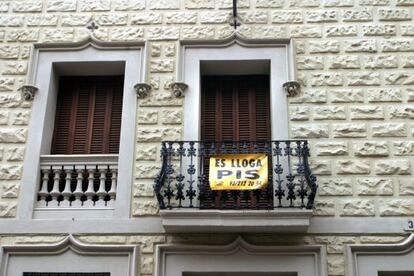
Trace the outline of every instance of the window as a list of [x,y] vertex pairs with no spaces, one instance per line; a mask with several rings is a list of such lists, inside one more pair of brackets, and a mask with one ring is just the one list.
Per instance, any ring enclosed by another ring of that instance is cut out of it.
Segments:
[[143,81],[145,74],[142,63],[144,42],[100,42],[90,39],[81,42],[60,44],[36,44],[31,65],[28,83],[37,87],[38,91],[34,98],[23,173],[18,214],[19,219],[88,218],[129,218],[131,211],[131,195],[133,179],[137,97],[133,86]]
[[119,149],[122,109],[123,87],[123,76],[79,76],[75,77],[60,77],[53,141],[51,154],[118,154]]

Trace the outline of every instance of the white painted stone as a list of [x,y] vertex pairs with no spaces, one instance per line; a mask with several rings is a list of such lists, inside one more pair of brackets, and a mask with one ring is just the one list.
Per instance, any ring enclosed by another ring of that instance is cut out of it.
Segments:
[[405,72],[390,73],[385,76],[385,83],[391,85],[401,85],[399,84],[406,85],[413,85],[414,83],[414,73],[407,71],[403,71]]
[[25,150],[25,148],[23,147],[11,147],[7,149],[6,154],[6,160],[9,161],[23,161]]
[[163,243],[167,240],[165,236],[145,236],[141,235],[139,236],[130,236],[128,240],[132,243],[136,243],[141,244],[141,248],[143,253],[154,253],[155,247],[156,244]]
[[175,27],[151,27],[146,30],[147,36],[149,40],[175,40],[179,38],[179,34],[180,32],[179,28]]
[[372,124],[371,128],[372,130],[372,136],[375,137],[403,137],[407,136],[407,132],[406,125],[403,123],[379,123],[377,124]]
[[44,42],[68,42],[73,41],[74,35],[74,30],[72,29],[45,29],[43,30],[42,39],[40,39]]
[[174,61],[171,59],[162,59],[160,60],[152,60],[150,63],[150,72],[157,73],[173,72],[174,68]]
[[390,106],[389,109],[389,115],[391,119],[414,119],[414,105],[410,105],[412,106]]
[[266,11],[240,11],[238,14],[242,23],[251,24],[264,24],[268,22],[268,12]]
[[27,62],[21,62],[14,61],[10,62],[6,62],[5,64],[5,68],[3,72],[4,75],[25,75],[27,72]]
[[346,119],[346,111],[344,106],[322,106],[320,107],[314,107],[313,110],[313,118],[316,120],[342,120]]
[[330,90],[329,93],[329,97],[331,102],[334,103],[339,103],[358,102],[363,102],[364,100],[364,94],[363,90],[359,89],[341,89],[339,90]]
[[414,24],[407,24],[403,25],[400,25],[401,35],[404,36],[414,36]]
[[14,1],[13,4],[13,11],[16,12],[41,12],[42,10],[43,5],[43,1],[39,0],[35,1],[27,0],[29,1]]
[[35,15],[28,17],[26,23],[29,26],[56,26],[58,22],[58,16],[54,15]]
[[289,7],[317,7],[321,5],[320,0],[307,0],[309,1],[303,0],[289,0],[288,3]]
[[353,143],[353,147],[354,155],[357,156],[364,156],[362,157],[371,156],[388,156],[389,152],[388,143],[384,141],[359,141]]
[[348,85],[353,86],[373,86],[380,85],[380,74],[376,72],[367,72],[369,73],[361,72],[351,72],[353,73],[348,73],[346,76],[348,83]]
[[376,40],[346,40],[344,44],[344,48],[345,52],[353,53],[354,52],[365,52],[372,53],[377,52]]
[[325,28],[325,32],[327,37],[341,37],[356,36],[357,34],[357,28],[356,26],[348,25],[339,25],[337,26],[326,26]]
[[104,235],[98,236],[89,235],[91,236],[77,236],[77,237],[81,242],[91,244],[122,244],[126,243],[127,237],[125,236],[118,236],[114,235],[108,236]]
[[310,40],[308,44],[308,48],[310,53],[338,53],[340,50],[340,46],[339,41],[333,40]]
[[357,56],[353,56],[348,55],[344,56],[338,56],[327,58],[328,68],[333,69],[355,69],[360,68],[360,64],[359,57]]
[[402,94],[400,89],[398,88],[381,88],[377,89],[369,89],[367,92],[367,96],[368,102],[401,102],[402,100]]
[[307,11],[306,14],[306,20],[308,23],[312,23],[331,22],[337,22],[338,20],[338,18],[337,11],[333,10],[325,10],[321,11]]
[[284,3],[284,1],[282,0],[256,0],[256,7],[259,8],[279,8],[283,7]]
[[141,10],[145,9],[145,0],[116,0],[114,3],[114,9],[117,11],[134,11]]
[[309,38],[322,37],[322,31],[320,26],[306,25],[301,25],[299,26],[291,26],[291,31],[290,33],[291,37],[296,38]]
[[182,117],[183,115],[181,110],[162,110],[161,116],[161,120],[163,124],[181,124],[182,122]]
[[301,56],[299,57],[298,57],[296,62],[297,66],[298,69],[303,70],[312,70],[323,69],[324,67],[323,57],[317,56]]
[[404,68],[414,68],[414,55],[402,55],[404,56],[400,56],[401,66]]
[[360,5],[363,6],[385,6],[389,5],[390,1],[391,0],[359,0]]
[[169,45],[164,45],[163,50],[164,48],[164,55],[167,57],[174,57],[176,53],[176,49],[175,44],[167,44]]
[[354,106],[350,108],[350,115],[351,119],[355,120],[384,119],[384,111],[382,106],[377,106],[373,105],[375,106]]
[[219,24],[226,23],[230,21],[231,13],[227,11],[209,11],[207,12],[200,12],[200,23],[213,24]]
[[12,201],[10,202],[3,201],[1,202],[0,203],[0,217],[15,217],[16,215],[17,205],[16,203]]
[[134,41],[142,39],[143,35],[143,28],[129,27],[127,28],[116,28],[111,30],[111,36],[112,40],[117,41]]
[[345,22],[362,22],[371,21],[373,20],[373,16],[372,11],[368,9],[364,9],[358,10],[354,9],[356,10],[344,10],[342,13],[342,20]]
[[319,198],[319,199],[315,201],[314,211],[314,215],[317,216],[334,216],[335,214],[335,202],[332,200],[326,200]]
[[[134,185],[134,197],[152,197],[154,196],[154,192],[153,183],[141,183],[141,182],[139,183]],[[139,180],[142,181],[146,181],[144,180]]]
[[295,121],[304,121],[309,120],[309,107],[305,106],[289,106],[289,108],[290,120]]
[[47,11],[51,12],[53,11],[68,12],[72,12],[76,10],[76,5],[77,1],[75,0],[48,0],[47,3]]
[[134,199],[133,206],[133,211],[132,209],[133,216],[140,216],[157,215],[159,210],[158,204],[156,201],[152,200]]
[[9,181],[4,183],[3,183],[0,185],[1,189],[1,198],[17,198],[19,193],[19,187],[20,187],[19,183],[14,183]]
[[39,37],[39,30],[35,29],[30,30],[28,29],[23,29],[25,30],[19,29],[15,29],[17,30],[11,30],[7,32],[7,41],[14,42],[30,42],[37,41]]
[[131,16],[131,24],[139,25],[143,25],[158,24],[162,23],[162,13],[154,12],[144,12],[140,13],[136,13]]
[[414,142],[412,141],[396,141],[394,142],[393,143],[393,149],[394,155],[399,156],[409,156],[414,155]]
[[341,216],[374,216],[375,214],[374,202],[372,200],[352,199],[348,199],[342,201]]
[[293,125],[291,126],[292,136],[294,138],[327,138],[329,134],[329,129],[327,124],[304,124],[302,125]]
[[25,129],[15,129],[4,128],[0,129],[0,142],[3,143],[22,143],[26,142],[27,134],[27,130]]
[[[233,5],[233,0],[222,0],[217,2],[217,7],[220,9],[232,9]],[[250,0],[239,0],[237,4],[237,7],[240,8],[248,8],[250,5]]]
[[197,13],[193,12],[172,12],[168,13],[165,13],[165,20],[167,24],[193,24],[197,22]]
[[95,17],[96,20],[99,25],[106,26],[122,25],[126,25],[127,24],[128,16],[127,14],[107,13],[103,14],[101,14]]
[[0,164],[0,180],[16,180],[21,179],[22,171],[22,166],[20,165],[6,165],[2,164],[1,166]]
[[279,38],[286,38],[287,36],[287,30],[285,26],[255,26],[253,33],[253,38],[262,39],[266,39],[266,38],[270,39]]
[[3,27],[19,27],[23,26],[24,19],[25,17],[21,15],[0,15],[0,26]]
[[149,8],[153,10],[172,10],[179,9],[180,5],[180,1],[178,0],[158,0],[156,1],[149,1]]
[[318,179],[319,190],[318,192],[320,196],[348,196],[353,194],[352,181],[350,178],[330,178],[328,179]]
[[324,0],[322,4],[324,8],[325,7],[352,7],[354,5],[354,1],[352,0]]
[[19,55],[19,53],[20,47],[16,45],[0,45],[0,58],[3,59],[17,59]]
[[111,1],[109,0],[79,0],[80,4],[80,10],[83,11],[109,11],[110,9]]
[[403,39],[388,39],[384,40],[379,40],[380,46],[383,52],[397,52],[414,51],[414,42],[413,40]]
[[157,147],[154,145],[141,144],[137,146],[137,149],[136,160],[153,161],[155,161],[159,153],[158,151],[157,153]]
[[214,27],[206,26],[194,26],[190,27],[183,27],[182,30],[182,38],[185,39],[210,39],[214,37],[215,31]]
[[141,109],[138,113],[138,123],[141,124],[157,124],[158,120],[158,112],[157,110]]
[[358,178],[357,181],[357,193],[360,195],[392,195],[393,193],[393,183],[391,179],[375,178]]
[[312,75],[311,73],[310,84],[312,86],[339,86],[343,85],[343,83],[342,74],[338,73],[313,73]]
[[379,56],[368,56],[364,57],[364,62],[365,68],[371,69],[382,68],[397,68],[398,66],[398,61],[396,56],[394,55],[383,55]]
[[348,153],[348,149],[347,142],[321,142],[315,144],[315,152],[317,156],[328,156],[347,155]]
[[378,175],[387,175],[396,174],[400,175],[411,174],[411,168],[410,161],[408,160],[384,160],[380,161],[377,161],[375,165],[375,173]]
[[349,138],[362,137],[366,137],[367,135],[367,131],[366,124],[362,123],[345,123],[341,124],[334,124],[333,127],[333,137],[336,138]]
[[370,161],[368,160],[336,160],[336,168],[337,174],[369,174],[371,170],[370,167]]
[[184,0],[184,4],[185,8],[190,9],[213,9],[215,6],[215,1],[213,0]]
[[360,237],[360,241],[361,243],[374,244],[394,244],[402,242],[406,237],[401,236],[403,237],[396,236],[398,237],[386,236],[362,236]]
[[61,18],[61,22],[62,26],[83,26],[87,24],[92,18],[92,16],[87,14],[86,15],[82,14],[73,14],[69,15],[62,15]]
[[390,200],[382,200],[380,203],[379,208],[379,212],[381,216],[406,216],[410,215],[410,216],[414,215],[414,201],[410,199],[394,199]]
[[311,160],[310,165],[311,170],[313,174],[318,175],[331,175],[332,173],[332,166],[330,161],[326,160],[321,160],[319,161],[315,160]]
[[362,28],[362,32],[364,36],[391,36],[396,35],[396,25],[392,25],[386,24],[388,25],[363,25]]
[[273,11],[271,14],[271,21],[274,23],[299,23],[303,22],[303,19],[302,12],[297,10],[287,10],[283,11]]
[[382,8],[378,10],[379,21],[398,21],[411,20],[412,18],[411,12],[410,9],[400,9]]
[[151,46],[151,56],[154,57],[160,57],[161,53],[161,44],[156,43],[152,43]]
[[410,177],[411,178],[401,178],[398,180],[399,188],[399,194],[402,195],[414,195],[414,179]]

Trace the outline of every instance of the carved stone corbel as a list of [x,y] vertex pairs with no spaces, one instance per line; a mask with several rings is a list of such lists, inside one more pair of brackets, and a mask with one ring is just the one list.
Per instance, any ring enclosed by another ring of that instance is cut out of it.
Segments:
[[39,90],[36,86],[30,85],[23,85],[19,90],[21,91],[23,99],[26,101],[31,101],[33,100],[35,95],[38,91]]
[[145,83],[138,83],[134,85],[134,88],[136,92],[139,99],[145,98],[149,93],[151,89],[151,86],[149,84]]
[[171,84],[171,88],[173,92],[174,96],[178,98],[184,96],[184,94],[186,90],[188,87],[188,85],[183,82],[175,82]]
[[295,81],[288,81],[283,84],[283,87],[285,91],[286,92],[288,97],[293,97],[299,94],[300,92],[300,86],[299,82]]

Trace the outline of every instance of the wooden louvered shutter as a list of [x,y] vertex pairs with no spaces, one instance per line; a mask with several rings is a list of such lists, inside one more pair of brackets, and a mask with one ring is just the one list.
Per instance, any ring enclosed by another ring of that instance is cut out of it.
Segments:
[[[201,126],[201,135],[203,141],[271,141],[270,124],[270,107],[269,76],[259,75],[248,76],[207,76],[203,78],[202,83]],[[214,202],[207,198],[203,198],[202,206],[206,208],[217,206],[219,199]],[[208,175],[208,160],[204,160],[204,172]],[[263,202],[264,207],[269,202]],[[255,204],[262,204],[260,201]]]
[[123,89],[123,76],[78,76],[76,77],[61,77],[60,81],[56,113],[54,134],[52,146],[52,154],[117,154],[119,151],[119,144],[121,124]]

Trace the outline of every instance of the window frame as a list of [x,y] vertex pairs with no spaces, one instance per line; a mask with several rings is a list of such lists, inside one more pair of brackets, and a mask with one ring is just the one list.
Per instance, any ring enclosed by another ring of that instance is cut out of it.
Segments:
[[[53,135],[53,128],[47,128],[54,125],[56,101],[57,97],[57,84],[58,76],[54,70],[53,64],[87,63],[96,64],[100,62],[124,62],[124,92],[118,165],[118,175],[117,198],[113,212],[109,217],[124,218],[129,218],[131,211],[131,199],[134,176],[134,154],[136,131],[136,115],[137,97],[133,87],[137,83],[144,82],[146,74],[145,65],[146,53],[145,41],[131,42],[104,42],[98,41],[93,38],[88,38],[83,41],[72,43],[44,43],[34,44],[28,77],[28,84],[36,86],[38,90],[32,103],[31,122],[30,122],[21,182],[21,192],[19,198],[19,206],[16,217],[20,220],[30,220],[34,218],[34,209],[40,182],[40,155],[50,153],[51,144]],[[74,217],[74,212],[69,212],[68,218]],[[100,71],[97,75],[103,75]],[[59,215],[65,217],[64,213]]]

